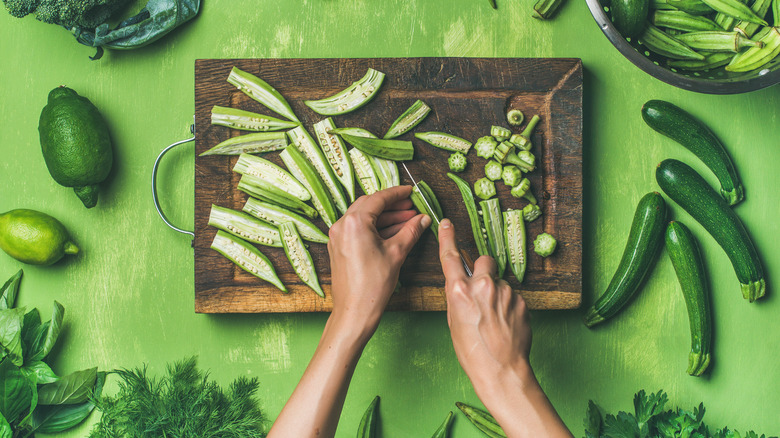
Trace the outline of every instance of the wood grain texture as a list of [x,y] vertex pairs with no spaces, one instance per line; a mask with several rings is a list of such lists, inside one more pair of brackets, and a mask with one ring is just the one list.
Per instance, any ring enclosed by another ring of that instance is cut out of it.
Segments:
[[[381,90],[369,105],[350,114],[334,117],[335,125],[363,127],[381,136],[397,116],[418,98],[426,102],[434,110],[414,131],[444,131],[473,141],[489,132],[491,124],[506,125],[505,112],[516,107],[527,115],[539,114],[542,120],[532,138],[539,168],[528,175],[544,216],[527,225],[529,259],[526,280],[521,286],[509,273],[504,277],[526,299],[531,309],[568,309],[580,306],[582,283],[582,67],[579,59],[423,58],[384,58],[376,59],[289,59],[197,60],[195,66],[196,155],[240,132],[209,124],[212,105],[230,106],[260,113],[270,112],[225,81],[233,65],[261,77],[284,95],[308,130],[322,117],[306,108],[302,100],[329,96],[361,77],[369,66],[387,74]],[[212,204],[241,210],[247,196],[235,189],[240,176],[231,171],[236,157],[211,156],[195,158],[195,311],[204,313],[325,312],[332,310],[327,246],[312,243],[309,247],[327,299],[321,299],[297,278],[281,249],[262,247],[291,293],[286,294],[250,275],[209,248],[216,231],[207,225],[209,211]],[[433,234],[426,233],[408,258],[401,272],[402,291],[390,299],[389,310],[445,311],[444,284]],[[415,176],[426,181],[438,196],[446,216],[455,223],[461,247],[476,259],[477,253],[461,198],[453,182],[446,178],[448,153],[415,140],[415,159],[407,164]],[[533,253],[530,243],[541,231],[556,235],[560,244],[554,256],[544,259]],[[471,183],[483,175],[484,160],[470,152],[468,168],[461,176]],[[503,209],[524,207],[525,202],[511,197],[507,186],[496,184]],[[265,157],[281,165],[277,153]],[[411,132],[400,139],[412,139]],[[402,173],[402,183],[410,182]],[[327,232],[321,221],[315,222]]]

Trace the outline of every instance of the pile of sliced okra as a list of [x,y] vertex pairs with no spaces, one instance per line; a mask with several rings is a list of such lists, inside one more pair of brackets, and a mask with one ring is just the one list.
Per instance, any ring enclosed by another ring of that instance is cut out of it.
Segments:
[[[410,131],[428,115],[432,108],[419,100],[398,117],[381,139],[367,130],[356,127],[336,127],[330,116],[348,113],[368,103],[380,90],[385,74],[370,68],[364,76],[342,91],[324,99],[304,101],[310,109],[326,118],[313,125],[316,141],[309,134],[282,95],[262,79],[234,67],[227,80],[231,84],[284,119],[227,107],[213,106],[211,123],[252,133],[229,138],[200,155],[240,155],[233,170],[242,175],[237,188],[249,195],[242,212],[214,205],[207,222],[219,230],[210,246],[248,272],[286,292],[269,259],[252,244],[283,248],[296,275],[319,295],[324,297],[311,256],[304,242],[327,243],[328,237],[309,220],[319,216],[329,228],[356,198],[357,185],[367,195],[400,184],[400,174],[396,162],[414,159],[413,143],[394,139]],[[470,185],[458,176],[448,173],[462,194],[470,219],[479,254],[494,256],[502,276],[508,261],[517,281],[523,281],[526,262],[526,239],[524,222],[534,220],[542,214],[528,182],[521,174],[535,170],[535,158],[531,151],[530,135],[540,118],[535,115],[521,134],[513,134],[506,128],[494,126],[490,135],[480,138],[474,147],[478,155],[489,160],[485,168],[486,177],[475,182],[475,192],[482,200],[478,214]],[[452,153],[449,160],[451,170],[458,172],[464,169],[471,142],[443,132],[419,132],[414,137]],[[444,217],[436,196],[424,181],[419,181],[419,187],[413,191],[412,200],[421,212],[440,219]],[[493,183],[500,179],[512,188],[511,195],[530,201],[524,209],[501,212]],[[544,233],[537,240],[535,248],[540,255],[547,256],[555,249],[555,240]],[[286,169],[256,155],[278,150]],[[510,123],[516,126],[522,125],[522,112],[515,110],[507,115]],[[354,146],[349,151],[344,142]]]

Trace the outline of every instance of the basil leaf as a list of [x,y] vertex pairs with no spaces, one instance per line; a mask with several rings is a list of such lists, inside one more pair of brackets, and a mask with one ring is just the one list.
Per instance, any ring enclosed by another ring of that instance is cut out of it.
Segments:
[[[43,406],[39,405],[33,413],[32,432],[47,433],[56,433],[61,432],[77,425],[83,421],[94,409],[94,405],[91,400],[75,405],[65,405]],[[94,390],[91,395],[95,398],[100,396],[106,376],[106,372],[98,372],[96,380]]]
[[5,352],[1,357],[8,356],[15,365],[22,365],[23,361],[22,352],[21,334],[23,321],[25,312],[25,308],[16,308],[10,309],[0,310],[0,351]]
[[97,374],[97,368],[92,368],[75,372],[71,374],[61,377],[58,381],[41,386],[38,391],[39,398],[38,403],[41,405],[68,405],[81,403],[87,400],[95,385]]
[[38,331],[41,325],[41,320],[39,312],[36,307],[34,309],[24,315],[21,334],[22,342],[22,353],[24,358],[24,362],[28,362],[32,353],[32,348],[38,335]]
[[32,398],[31,396],[30,408],[27,415],[21,420],[17,426],[17,430],[21,427],[26,426],[32,418],[33,413],[37,406],[38,400],[37,383],[33,375],[31,379],[28,375],[28,383],[30,386],[31,392]]
[[45,335],[39,335],[35,341],[30,360],[41,360],[47,356],[55,344],[60,332],[62,328],[62,323],[64,316],[64,307],[55,300],[54,303],[51,320],[48,323],[41,326],[46,328]]
[[57,381],[60,379],[44,361],[33,361],[24,365],[21,369],[22,372],[27,378],[32,380],[34,378],[37,383],[42,385],[52,383]]
[[0,310],[13,308],[18,292],[19,286],[23,272],[21,269],[16,274],[9,279],[0,289]]
[[17,366],[13,364],[9,357],[0,362],[0,414],[10,423],[15,422],[22,413],[29,408],[32,397],[29,381],[25,377]]
[[13,434],[13,430],[11,429],[10,425],[6,419],[1,415],[0,416],[0,438],[12,438]]

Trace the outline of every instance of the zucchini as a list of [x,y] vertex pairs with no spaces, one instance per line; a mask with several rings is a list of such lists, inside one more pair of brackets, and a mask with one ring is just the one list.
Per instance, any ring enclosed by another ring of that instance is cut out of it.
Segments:
[[624,37],[633,38],[638,37],[644,29],[648,18],[650,0],[613,0],[610,8],[612,21],[617,29]]
[[667,214],[667,208],[662,196],[656,192],[651,192],[642,197],[637,206],[624,252],[617,270],[606,290],[589,310],[585,318],[585,326],[591,327],[610,318],[619,312],[639,289],[641,284],[653,265],[662,243]]
[[675,105],[661,100],[649,100],[642,108],[642,117],[651,128],[664,135],[674,140],[692,152],[710,168],[718,179],[721,185],[721,195],[727,200],[730,205],[735,205],[744,198],[744,190],[733,163],[723,145],[708,127],[688,113]]
[[707,230],[724,250],[731,261],[741,285],[743,297],[752,302],[764,295],[766,287],[761,263],[749,234],[736,214],[728,205],[697,172],[687,165],[677,160],[667,159],[660,163],[656,171],[656,178],[659,185],[668,196],[682,207]]
[[694,376],[700,376],[707,368],[710,362],[711,338],[711,319],[710,306],[706,280],[700,252],[694,237],[685,225],[679,222],[671,221],[668,226],[666,232],[666,248],[680,283],[688,314],[691,334],[691,350],[689,356],[687,374]]

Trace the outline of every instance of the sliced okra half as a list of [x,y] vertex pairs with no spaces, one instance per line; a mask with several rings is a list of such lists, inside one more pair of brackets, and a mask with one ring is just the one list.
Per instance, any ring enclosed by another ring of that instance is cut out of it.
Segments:
[[349,152],[354,168],[358,182],[364,194],[369,195],[375,193],[381,189],[381,183],[370,157],[356,148],[352,148]]
[[480,206],[482,214],[482,218],[487,238],[489,252],[496,262],[498,269],[498,277],[502,279],[507,263],[507,255],[503,227],[503,218],[498,198],[492,198],[492,199],[481,201]]
[[357,136],[349,134],[341,133],[342,138],[354,147],[369,155],[376,157],[394,161],[405,161],[412,160],[414,155],[414,149],[411,141],[393,140],[382,139],[367,137]]
[[308,100],[303,102],[316,113],[323,115],[338,115],[348,113],[361,107],[373,99],[380,88],[385,76],[382,72],[369,68],[365,75],[345,89],[329,97],[317,100]]
[[240,179],[238,185],[238,189],[250,195],[263,201],[272,203],[301,213],[311,218],[317,217],[317,211],[299,199],[263,180],[252,175],[245,174]]
[[280,132],[261,132],[231,137],[199,155],[201,156],[214,155],[239,155],[243,153],[262,153],[280,150],[286,147],[288,143],[285,134]]
[[283,292],[287,294],[287,289],[277,275],[269,259],[256,248],[250,244],[221,230],[217,233],[210,247],[215,250],[240,267],[251,274],[274,285]]
[[504,238],[506,247],[507,261],[516,279],[522,283],[525,274],[527,262],[526,247],[526,235],[524,219],[522,210],[508,210],[503,213],[504,223]]
[[[443,212],[440,203],[429,185],[424,180],[419,180],[417,186],[414,187],[410,197],[413,203],[419,212],[428,216],[432,219],[441,220],[443,216]],[[430,229],[438,240],[438,226],[431,226]]]
[[439,132],[435,132],[431,132],[415,133],[415,137],[433,146],[452,152],[460,152],[466,155],[472,146],[472,143],[464,139],[447,133]]
[[284,250],[294,270],[300,279],[320,296],[324,298],[324,293],[319,283],[317,275],[312,258],[305,246],[296,226],[293,222],[287,222],[280,225],[280,232]]
[[[374,173],[377,177],[379,181],[379,190],[397,186],[400,185],[400,173],[395,161],[377,157],[369,154],[362,154],[372,167]],[[361,128],[340,128],[329,131],[338,135],[345,134],[363,138],[377,139],[378,137],[369,131]]]
[[211,116],[211,124],[218,125],[239,130],[260,132],[271,131],[276,131],[290,129],[298,125],[298,123],[280,119],[243,110],[219,106],[215,105],[212,109]]
[[482,231],[482,222],[479,217],[471,188],[468,182],[467,182],[453,173],[447,173],[447,176],[454,181],[462,196],[470,222],[473,234],[479,255],[489,255],[486,239]]
[[349,197],[350,202],[354,202],[356,198],[355,193],[355,178],[353,168],[346,147],[340,137],[330,132],[331,130],[335,129],[335,125],[331,118],[329,117],[314,124],[315,135],[327,160],[328,163],[336,176],[346,190]]
[[271,184],[303,201],[307,201],[311,199],[311,195],[307,189],[288,172],[275,164],[265,159],[249,154],[241,154],[234,167],[233,171],[242,175],[246,174],[254,176],[266,181]]
[[409,131],[423,121],[430,112],[431,108],[421,100],[417,100],[400,116],[392,124],[383,138],[386,139],[391,139],[399,136]]
[[277,227],[247,214],[227,208],[212,205],[208,221],[208,225],[212,226],[238,237],[251,242],[267,246],[276,247],[282,247],[280,235]]
[[330,195],[334,204],[342,214],[346,212],[347,207],[347,201],[345,196],[341,189],[341,185],[331,167],[328,163],[323,152],[303,127],[299,126],[287,132],[292,144],[296,146],[314,168],[324,184],[327,191]]
[[298,214],[277,205],[273,204],[249,197],[242,210],[258,219],[269,223],[277,227],[286,222],[294,222],[300,234],[304,240],[317,243],[328,243],[329,239],[322,231],[306,218]]
[[276,89],[258,77],[234,67],[228,77],[227,81],[256,101],[273,111],[292,121],[297,122],[296,125],[301,123],[286,100]]
[[312,196],[311,201],[322,219],[328,227],[332,226],[338,218],[336,211],[336,207],[325,189],[324,185],[313,167],[298,149],[295,145],[291,145],[281,152],[280,157],[286,166],[295,177],[308,189]]

